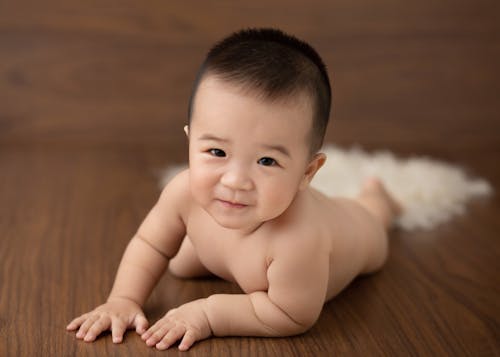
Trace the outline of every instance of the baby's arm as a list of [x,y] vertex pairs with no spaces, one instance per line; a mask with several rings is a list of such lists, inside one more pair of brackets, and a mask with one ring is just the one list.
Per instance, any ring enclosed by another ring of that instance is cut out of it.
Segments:
[[194,342],[208,337],[212,334],[216,336],[285,336],[298,334],[304,332],[312,326],[317,319],[324,303],[327,291],[329,268],[328,254],[323,250],[309,247],[305,249],[296,249],[294,253],[289,249],[284,250],[274,257],[267,271],[269,287],[267,292],[261,291],[248,294],[217,294],[204,299],[195,300],[170,311],[146,332],[141,336],[149,346],[155,345],[159,349],[166,349],[176,341],[182,339],[178,349],[187,350]]
[[286,336],[302,333],[309,329],[317,319],[324,303],[327,290],[329,269],[328,260],[328,255],[321,251],[310,254],[303,250],[291,251],[287,249],[278,254],[270,264],[267,273],[269,287],[267,292],[256,292],[245,295],[213,295],[208,298],[206,305],[207,316],[214,335]]
[[111,329],[114,342],[121,342],[125,330],[130,327],[135,327],[138,333],[143,333],[148,325],[141,308],[167,266],[169,258],[175,255],[185,235],[185,226],[181,217],[181,210],[186,207],[188,189],[187,172],[183,172],[175,177],[163,191],[158,201],[149,213],[128,245],[120,263],[112,290],[106,303],[98,307],[92,311],[73,320],[68,326],[67,330],[74,330],[80,327],[76,336],[87,341],[93,341],[103,331]]
[[186,170],[174,178],[163,191],[158,201],[149,213],[130,242],[122,258],[110,297],[124,297],[143,305],[158,280],[164,272],[171,257],[175,256],[186,233],[184,223],[181,217],[181,212],[187,201],[188,187],[188,178]]

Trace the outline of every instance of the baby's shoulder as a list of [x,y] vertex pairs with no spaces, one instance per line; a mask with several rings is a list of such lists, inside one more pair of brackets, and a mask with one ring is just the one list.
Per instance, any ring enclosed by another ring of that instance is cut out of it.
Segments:
[[354,199],[343,197],[330,197],[316,190],[311,189],[310,200],[311,204],[308,205],[307,211],[311,220],[315,218],[316,219],[315,223],[328,229],[331,230],[343,224],[352,225],[371,218],[369,213]]
[[163,189],[159,199],[158,204],[162,208],[169,209],[175,208],[182,217],[187,211],[188,211],[191,199],[189,183],[189,168],[180,172],[171,179]]
[[175,175],[166,185],[163,189],[162,194],[169,197],[180,197],[184,195],[189,194],[189,169],[185,169]]
[[310,253],[314,255],[319,250],[328,249],[329,233],[328,212],[331,208],[328,202],[322,200],[318,201],[310,192],[305,191],[295,200],[289,210],[275,222],[273,229],[272,236],[273,247],[275,251],[280,251],[284,249],[289,252],[292,250],[302,254]]
[[339,237],[345,237],[363,232],[372,227],[372,219],[365,209],[352,199],[329,197],[315,189],[311,188],[302,193],[294,202],[286,214],[277,221],[276,228],[272,240],[277,250],[285,246],[287,250],[296,249],[305,253],[309,252],[313,254],[320,250],[331,251],[333,242]]

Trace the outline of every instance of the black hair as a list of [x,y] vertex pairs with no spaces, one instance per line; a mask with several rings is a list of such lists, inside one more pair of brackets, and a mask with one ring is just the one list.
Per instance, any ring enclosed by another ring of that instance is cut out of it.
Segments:
[[209,51],[197,74],[189,102],[188,113],[188,119],[190,123],[193,110],[194,100],[199,84],[206,75],[212,74],[231,83],[240,84],[256,91],[268,100],[272,100],[288,98],[294,95],[303,93],[307,94],[312,101],[313,115],[310,141],[312,154],[321,148],[329,118],[331,102],[331,89],[326,67],[318,53],[307,43],[276,29],[266,28],[259,29],[245,29],[234,33],[215,44]]

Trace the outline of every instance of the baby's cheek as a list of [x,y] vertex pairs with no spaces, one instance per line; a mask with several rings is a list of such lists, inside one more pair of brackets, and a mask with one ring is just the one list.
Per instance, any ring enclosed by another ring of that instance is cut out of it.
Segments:
[[208,196],[209,198],[213,189],[213,179],[208,175],[203,172],[197,171],[193,171],[195,172],[190,172],[190,184],[191,192],[194,198],[199,201],[206,201]]
[[215,179],[214,170],[210,170],[210,168],[208,167],[204,167],[204,165],[193,165],[194,168],[190,169],[190,176],[192,184],[196,184],[198,186],[206,186]]
[[275,217],[279,215],[285,211],[293,200],[294,194],[284,183],[283,185],[271,187],[266,191],[265,197],[268,214],[272,215]]

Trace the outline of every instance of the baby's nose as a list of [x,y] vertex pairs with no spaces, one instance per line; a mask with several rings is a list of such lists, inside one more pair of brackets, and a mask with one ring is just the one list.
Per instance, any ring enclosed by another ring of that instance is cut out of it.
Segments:
[[240,168],[234,168],[227,171],[222,175],[220,182],[225,186],[234,190],[251,190],[253,186],[252,180],[246,171]]

